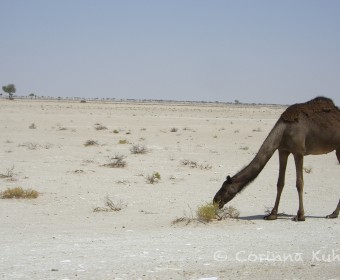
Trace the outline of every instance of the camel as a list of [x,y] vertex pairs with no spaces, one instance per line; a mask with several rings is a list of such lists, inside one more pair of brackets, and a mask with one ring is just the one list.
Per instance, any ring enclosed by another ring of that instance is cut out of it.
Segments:
[[[275,151],[278,150],[279,156],[279,174],[277,184],[277,193],[275,203],[269,215],[265,216],[264,219],[269,220],[273,220],[277,219],[280,199],[285,183],[285,176],[287,161],[290,154],[294,156],[296,171],[296,185],[299,201],[299,207],[296,216],[292,219],[295,221],[305,221],[303,201],[303,189],[304,185],[303,176],[303,160],[305,155],[317,155],[326,154],[335,150],[337,158],[340,164],[340,109],[336,107],[331,99],[323,97],[317,97],[307,102],[289,106],[282,114],[263,143],[254,159],[244,168],[232,177],[228,176],[220,189],[216,194],[213,201],[221,208],[230,201],[257,177],[272,156]],[[334,212],[325,218],[337,218],[339,214],[340,204],[340,198],[338,204]]]

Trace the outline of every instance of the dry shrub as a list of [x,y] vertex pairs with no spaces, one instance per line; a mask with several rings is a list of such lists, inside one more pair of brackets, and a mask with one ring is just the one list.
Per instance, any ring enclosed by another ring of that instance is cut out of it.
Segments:
[[85,147],[92,146],[98,146],[98,142],[94,140],[87,140],[84,145]]
[[220,209],[219,210],[218,204],[215,204],[210,202],[202,205],[198,207],[196,214],[198,219],[204,222],[209,222],[213,220],[223,220],[231,218],[236,220],[239,216],[239,211],[235,208],[231,206]]
[[146,177],[146,179],[149,184],[153,184],[157,183],[161,180],[161,176],[159,172],[152,172],[154,173]]
[[184,159],[186,160],[182,160],[181,163],[182,165],[187,166],[191,168],[198,168],[202,170],[208,170],[212,169],[212,166],[208,164],[201,164],[196,161],[188,160]]
[[206,204],[199,206],[196,212],[197,216],[198,219],[204,222],[209,222],[217,218],[218,205],[216,204],[210,203],[206,203]]
[[37,128],[35,124],[33,122],[29,127],[29,129],[36,129]]
[[119,140],[118,144],[128,144],[129,143],[127,139],[123,139]]
[[103,125],[99,124],[96,124],[95,127],[96,130],[107,130],[107,127]]
[[126,206],[122,201],[114,202],[107,196],[106,196],[104,201],[105,207],[97,207],[93,209],[93,212],[117,212],[122,210]]
[[218,209],[217,214],[218,214],[218,218],[219,220],[230,219],[238,219],[240,214],[240,213],[237,209],[232,206],[228,206],[230,207],[225,207],[221,209]]
[[190,211],[188,214],[188,212],[184,210],[184,216],[182,217],[176,218],[176,219],[172,221],[172,225],[183,223],[185,223],[185,225],[187,225],[193,222],[197,222],[198,221],[197,218],[194,217],[192,210],[190,207],[191,206],[188,206]]
[[14,164],[11,168],[7,168],[6,171],[6,173],[4,174],[0,174],[0,178],[5,178],[9,179],[13,178],[14,174],[14,167],[15,169]]
[[40,148],[45,149],[49,149],[53,147],[53,145],[49,143],[43,144],[36,143],[30,142],[26,142],[22,144],[17,145],[19,146],[17,147],[25,147],[30,150],[36,150]]
[[0,193],[0,197],[3,199],[14,199],[12,198],[21,199],[34,199],[38,197],[39,195],[40,194],[36,191],[32,189],[24,189],[21,187],[16,187],[14,188],[9,188],[6,190]]
[[191,214],[192,215],[188,215],[185,213],[184,217],[177,218],[171,223],[173,224],[184,223],[187,225],[192,222],[198,222],[207,223],[213,221],[217,221],[229,219],[237,219],[239,216],[239,211],[235,208],[231,206],[220,209],[219,208],[217,204],[214,204],[210,202],[201,205],[197,208],[196,213],[196,217],[194,217],[190,208]]
[[109,163],[103,165],[103,166],[113,168],[124,168],[127,164],[125,160],[124,161],[125,156],[121,155],[115,155],[111,160]]
[[145,154],[149,152],[147,151],[149,151],[145,145],[141,145],[137,144],[138,145],[133,145],[130,149],[131,153],[134,154]]

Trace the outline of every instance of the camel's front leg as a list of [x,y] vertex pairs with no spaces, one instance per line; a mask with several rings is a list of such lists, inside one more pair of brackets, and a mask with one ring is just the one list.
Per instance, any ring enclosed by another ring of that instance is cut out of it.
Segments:
[[304,184],[303,179],[303,155],[301,154],[295,154],[294,157],[296,168],[296,187],[298,192],[299,200],[299,208],[297,214],[298,215],[292,219],[295,221],[305,221],[304,211],[303,200],[303,188]]
[[283,151],[279,151],[279,175],[277,185],[277,193],[276,197],[275,204],[270,214],[264,217],[265,220],[273,220],[277,219],[278,209],[281,196],[285,183],[285,175],[288,157],[289,156],[289,152]]

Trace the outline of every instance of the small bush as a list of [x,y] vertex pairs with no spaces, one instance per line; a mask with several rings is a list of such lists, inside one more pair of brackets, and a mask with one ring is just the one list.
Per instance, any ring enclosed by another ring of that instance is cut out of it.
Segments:
[[198,222],[197,218],[195,217],[194,216],[193,212],[190,206],[188,206],[190,211],[189,213],[185,210],[183,211],[184,215],[184,216],[174,219],[171,224],[173,225],[181,223],[185,223],[185,225],[187,225],[193,222]]
[[96,124],[95,127],[96,130],[107,130],[107,127],[100,124]]
[[105,205],[105,207],[97,207],[93,209],[93,212],[112,212],[110,211],[116,212],[120,211],[126,206],[122,201],[114,202],[107,196],[106,196],[104,201]]
[[33,122],[29,127],[29,129],[36,129],[37,128],[35,124]]
[[198,168],[204,170],[208,170],[212,169],[212,166],[208,164],[200,164],[196,161],[188,160],[184,159],[186,160],[182,160],[181,163],[182,165],[187,166],[191,168]]
[[157,183],[161,180],[161,176],[159,172],[154,172],[153,174],[146,177],[146,179],[149,184],[153,184]]
[[126,158],[122,155],[114,155],[116,156],[112,158],[110,163],[106,164],[105,164],[102,166],[113,168],[124,168],[127,164],[125,160],[123,159]]
[[36,150],[40,148],[43,149],[49,149],[53,147],[53,145],[49,143],[43,144],[36,143],[30,142],[25,142],[27,143],[19,144],[18,147],[25,147],[30,150]]
[[221,220],[227,219],[229,218],[234,219],[238,219],[240,214],[240,213],[237,209],[232,206],[228,206],[230,207],[225,207],[221,209],[218,209],[217,213],[218,215],[218,219]]
[[130,149],[131,153],[134,154],[146,154],[148,151],[147,147],[144,145],[133,145]]
[[24,189],[21,187],[16,187],[14,188],[9,188],[3,192],[0,193],[0,197],[3,199],[14,199],[12,198],[21,199],[34,199],[38,197],[39,195],[40,194],[36,191],[32,189]]
[[13,178],[14,174],[14,167],[15,169],[14,164],[11,168],[7,168],[5,174],[0,174],[0,178]]
[[198,220],[205,222],[209,222],[213,220],[222,220],[230,218],[235,219],[239,218],[239,211],[235,208],[231,206],[220,209],[219,208],[217,204],[214,204],[210,202],[202,205],[198,207],[197,212],[196,212]]
[[94,140],[87,140],[85,144],[84,145],[85,147],[92,146],[98,146],[98,142]]
[[129,143],[127,139],[123,139],[119,140],[118,144],[128,144]]
[[119,130],[115,129],[114,131],[113,129],[113,133],[118,134],[119,132]]
[[170,131],[171,132],[177,132],[178,130],[178,129],[174,127],[175,128],[171,128]]
[[217,219],[218,205],[216,204],[210,203],[209,203],[199,206],[196,212],[197,216],[198,219],[205,222],[209,222],[215,219]]

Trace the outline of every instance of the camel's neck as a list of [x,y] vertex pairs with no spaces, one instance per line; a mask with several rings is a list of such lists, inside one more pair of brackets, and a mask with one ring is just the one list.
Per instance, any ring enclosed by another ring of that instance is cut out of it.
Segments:
[[275,151],[279,146],[281,141],[284,129],[284,123],[278,121],[265,140],[259,150],[257,154],[251,162],[243,169],[235,175],[234,175],[232,179],[234,183],[238,186],[238,192],[239,192],[256,178],[262,170],[272,156]]

